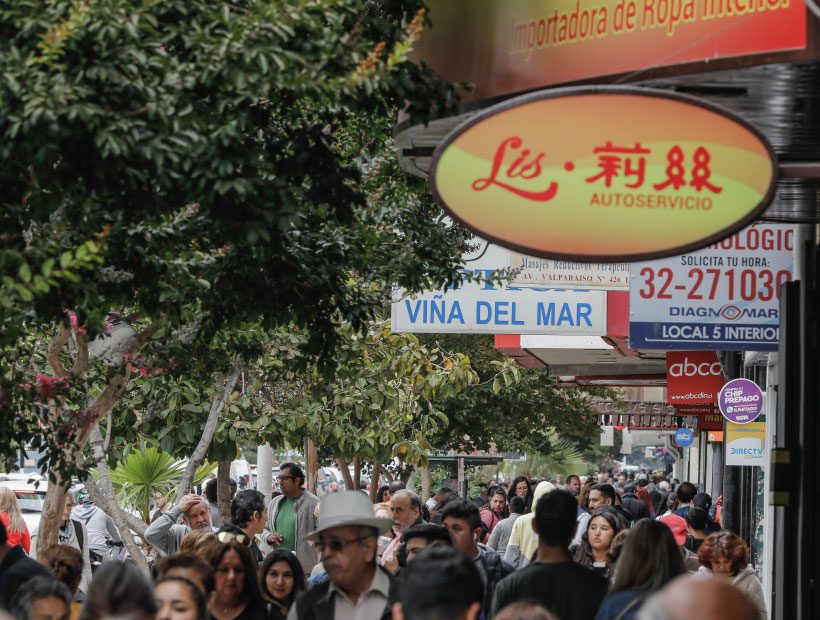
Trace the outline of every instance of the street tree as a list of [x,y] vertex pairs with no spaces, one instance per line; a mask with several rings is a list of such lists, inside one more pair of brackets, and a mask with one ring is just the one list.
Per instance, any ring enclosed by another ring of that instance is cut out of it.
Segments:
[[460,335],[425,336],[422,340],[427,346],[436,346],[445,351],[458,350],[468,355],[479,378],[476,388],[462,391],[442,404],[442,410],[450,421],[446,430],[429,439],[437,450],[488,451],[493,445],[500,451],[518,451],[549,456],[556,438],[575,439],[579,438],[588,439],[598,434],[597,418],[589,403],[590,397],[618,398],[612,389],[594,387],[582,389],[562,387],[542,369],[517,368],[517,382],[509,372],[497,376],[498,366],[508,360],[507,356],[494,348],[492,336]]
[[[425,20],[419,0],[389,2],[350,0],[212,3],[201,0],[157,2],[129,0],[46,2],[23,0],[1,7],[0,50],[0,135],[0,265],[2,272],[3,381],[0,405],[9,440],[0,447],[8,464],[25,445],[42,440],[50,450],[52,470],[46,516],[57,516],[70,471],[83,466],[82,451],[90,436],[96,452],[108,447],[97,426],[124,395],[136,371],[126,363],[89,371],[86,344],[103,331],[108,312],[132,310],[138,331],[128,353],[134,360],[148,344],[189,327],[201,342],[211,342],[223,328],[259,320],[266,329],[297,322],[308,334],[303,350],[327,360],[336,343],[340,321],[359,329],[383,301],[383,290],[366,284],[372,276],[412,290],[453,281],[466,234],[438,223],[436,207],[428,195],[407,196],[421,182],[413,179],[391,180],[397,165],[383,150],[397,109],[403,107],[415,122],[453,107],[456,89],[405,57]],[[50,374],[38,373],[19,361],[17,343],[32,333],[40,350],[48,350]],[[42,430],[31,424],[33,399],[51,411]],[[58,435],[63,427],[73,428],[70,443]],[[229,368],[221,377],[225,383],[237,373]],[[43,545],[53,542],[53,533],[39,537]],[[65,311],[74,312],[75,324],[69,324]]]

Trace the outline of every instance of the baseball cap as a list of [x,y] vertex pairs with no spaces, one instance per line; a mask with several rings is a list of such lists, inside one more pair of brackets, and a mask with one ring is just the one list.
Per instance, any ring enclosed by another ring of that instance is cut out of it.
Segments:
[[685,543],[687,535],[687,528],[685,520],[681,517],[677,515],[672,514],[661,518],[661,522],[667,525],[671,530],[676,543],[681,548]]

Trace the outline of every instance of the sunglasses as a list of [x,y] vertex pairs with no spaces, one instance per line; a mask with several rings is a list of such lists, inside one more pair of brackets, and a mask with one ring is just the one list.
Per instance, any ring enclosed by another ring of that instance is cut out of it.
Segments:
[[369,537],[365,536],[344,541],[336,539],[329,540],[319,539],[315,545],[321,554],[326,549],[335,552],[339,552],[346,548],[350,544],[364,540]]
[[224,531],[216,534],[218,540],[222,543],[227,543],[231,542],[235,540],[240,544],[244,545],[249,546],[251,542],[250,537],[244,533],[238,532],[234,532]]
[[282,481],[287,480],[291,480],[295,479],[295,476],[277,476],[277,478],[276,479],[281,482]]

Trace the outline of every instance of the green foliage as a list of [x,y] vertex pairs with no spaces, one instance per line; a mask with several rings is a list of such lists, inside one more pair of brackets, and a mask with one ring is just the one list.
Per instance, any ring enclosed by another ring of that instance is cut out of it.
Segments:
[[469,390],[464,390],[442,404],[442,410],[449,420],[447,428],[429,440],[437,450],[489,450],[493,443],[499,451],[518,451],[548,456],[561,445],[558,440],[597,436],[598,429],[595,415],[588,405],[588,396],[593,395],[609,398],[616,397],[612,390],[593,388],[582,390],[560,387],[541,369],[516,368],[514,372],[499,372],[502,363],[510,363],[509,358],[494,348],[492,337],[450,335],[425,337],[424,342],[429,346],[436,346],[444,350],[457,350],[468,354],[479,379],[479,384]]
[[[444,84],[428,69],[405,58],[423,22],[421,0],[239,0],[230,4],[191,0],[103,0],[99,2],[22,0],[0,4],[0,162],[0,345],[0,429],[2,457],[12,459],[21,445],[43,439],[17,387],[34,370],[15,349],[24,329],[48,333],[70,308],[93,340],[111,309],[137,313],[145,322],[161,321],[146,357],[169,372],[150,377],[134,376],[125,400],[144,398],[116,416],[119,433],[111,454],[118,455],[161,422],[175,430],[158,439],[162,447],[176,454],[198,436],[204,404],[212,397],[214,372],[224,371],[235,354],[252,364],[259,344],[241,339],[246,330],[267,334],[282,325],[297,324],[303,335],[295,361],[330,376],[342,322],[359,331],[382,306],[393,282],[411,290],[452,283],[468,236],[436,220],[439,212],[422,181],[400,172],[389,136],[399,108],[406,108],[413,122],[455,109],[457,86]],[[227,420],[220,424],[211,457],[235,454],[237,436],[262,432],[235,412],[251,406],[232,399]],[[66,402],[84,403],[108,371],[100,368],[91,379],[72,382]],[[50,280],[43,269],[50,259],[59,261],[71,257]],[[35,338],[31,346],[44,348],[48,341]]]
[[447,418],[440,411],[439,404],[475,382],[476,378],[468,357],[461,354],[451,354],[421,345],[413,335],[391,333],[388,322],[376,321],[369,324],[366,331],[355,330],[351,325],[340,326],[342,342],[336,353],[334,376],[329,379],[318,373],[308,379],[302,390],[293,393],[271,419],[268,432],[297,446],[305,435],[310,436],[325,456],[351,459],[356,456],[385,463],[395,457],[405,462],[424,464],[431,449],[428,437],[446,426]]
[[[124,460],[116,467],[110,470],[111,479],[120,505],[137,511],[145,523],[150,523],[150,502],[155,493],[162,493],[170,503],[174,503],[179,480],[185,469],[185,462],[178,460],[154,446],[147,446],[143,444],[130,450]],[[194,479],[194,485],[200,484],[216,468],[216,463],[203,463],[197,470]]]

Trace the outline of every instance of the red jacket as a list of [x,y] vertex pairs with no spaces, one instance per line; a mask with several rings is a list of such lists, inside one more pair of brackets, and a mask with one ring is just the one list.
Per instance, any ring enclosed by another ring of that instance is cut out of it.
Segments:
[[27,528],[22,531],[13,531],[9,529],[9,516],[4,512],[0,511],[0,518],[7,531],[7,544],[11,547],[21,544],[25,552],[29,555],[30,549],[30,535]]

